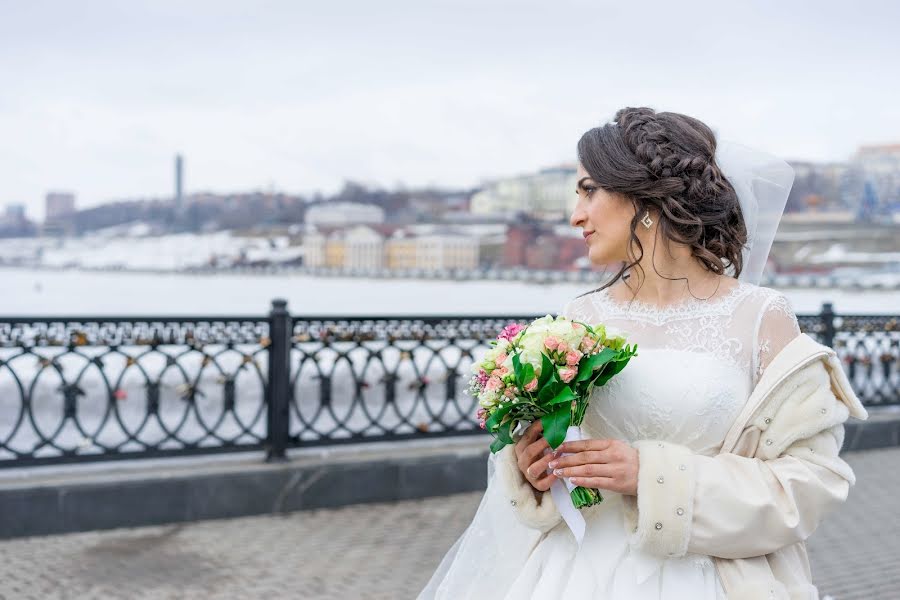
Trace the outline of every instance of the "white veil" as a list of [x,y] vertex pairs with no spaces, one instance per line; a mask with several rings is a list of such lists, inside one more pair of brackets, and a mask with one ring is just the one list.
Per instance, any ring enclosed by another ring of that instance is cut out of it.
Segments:
[[717,142],[716,162],[737,193],[748,235],[748,241],[742,253],[744,267],[738,279],[757,285],[763,273],[779,222],[782,216],[794,178],[793,168],[785,161],[773,155],[729,141]]
[[[426,586],[420,593],[417,600],[478,600],[486,598],[502,600],[543,533],[522,524],[512,509],[496,463],[497,455],[489,454],[487,464],[487,488],[472,522],[447,552]],[[772,155],[731,142],[721,142],[717,145],[716,162],[737,192],[748,233],[748,242],[743,252],[743,268],[739,279],[755,284],[759,283],[794,177],[793,169],[784,161]]]

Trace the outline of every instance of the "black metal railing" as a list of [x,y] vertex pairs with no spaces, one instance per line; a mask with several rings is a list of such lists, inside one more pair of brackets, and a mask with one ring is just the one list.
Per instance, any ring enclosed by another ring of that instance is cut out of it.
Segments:
[[[270,460],[282,460],[288,447],[457,435],[483,434],[475,420],[476,401],[465,393],[473,360],[510,320],[531,320],[535,315],[490,316],[354,317],[292,317],[284,301],[275,300],[268,316],[87,318],[0,318],[0,467],[124,458],[169,456],[244,450],[264,450]],[[900,404],[900,316],[835,315],[829,303],[820,314],[797,316],[803,331],[838,350],[856,391],[867,405]]]

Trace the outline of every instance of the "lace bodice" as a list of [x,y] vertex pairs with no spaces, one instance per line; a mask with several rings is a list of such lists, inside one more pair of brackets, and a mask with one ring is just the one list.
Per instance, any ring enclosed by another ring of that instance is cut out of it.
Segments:
[[638,352],[625,369],[604,386],[595,389],[582,427],[590,437],[609,437],[631,441],[642,439],[664,439],[685,445],[699,453],[714,455],[764,369],[775,354],[800,332],[793,312],[786,298],[774,290],[739,281],[729,292],[710,300],[695,299],[662,308],[638,301],[626,302],[614,299],[607,289],[581,296],[569,302],[562,311],[565,316],[590,323],[601,323],[625,332],[630,342],[638,344]]

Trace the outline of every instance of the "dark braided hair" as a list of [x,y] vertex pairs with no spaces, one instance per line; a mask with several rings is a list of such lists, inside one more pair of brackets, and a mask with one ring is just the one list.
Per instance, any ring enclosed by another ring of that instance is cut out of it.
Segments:
[[741,252],[747,242],[747,231],[736,193],[715,162],[716,138],[711,129],[699,120],[679,113],[655,111],[645,107],[618,110],[613,122],[590,130],[583,134],[577,145],[578,159],[594,182],[605,191],[623,194],[635,206],[635,215],[630,224],[631,232],[628,254],[632,262],[624,265],[610,281],[591,293],[612,286],[630,268],[637,266],[644,254],[643,247],[634,230],[648,209],[654,209],[658,216],[658,232],[667,240],[689,246],[693,256],[708,270],[721,275],[730,267],[737,278],[743,268]]

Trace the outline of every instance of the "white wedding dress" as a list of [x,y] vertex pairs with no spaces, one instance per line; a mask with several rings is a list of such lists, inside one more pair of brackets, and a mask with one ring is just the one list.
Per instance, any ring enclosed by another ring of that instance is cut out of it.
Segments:
[[[662,309],[645,303],[614,300],[607,289],[569,301],[563,312],[569,318],[612,326],[626,333],[630,343],[638,343],[638,355],[605,386],[595,389],[582,426],[586,438],[613,438],[633,442],[642,438],[675,442],[707,456],[715,454],[770,358],[800,332],[795,317],[783,294],[745,282],[736,282],[735,287],[710,300],[693,299]],[[582,600],[722,600],[725,596],[711,558],[697,554],[674,558],[657,557],[631,547],[620,494],[603,490],[604,502],[582,510],[587,525],[581,548],[563,520],[544,534],[519,522],[501,477],[496,476],[493,454],[489,459],[489,485],[472,523],[448,552],[419,598],[515,600],[564,598]]]

